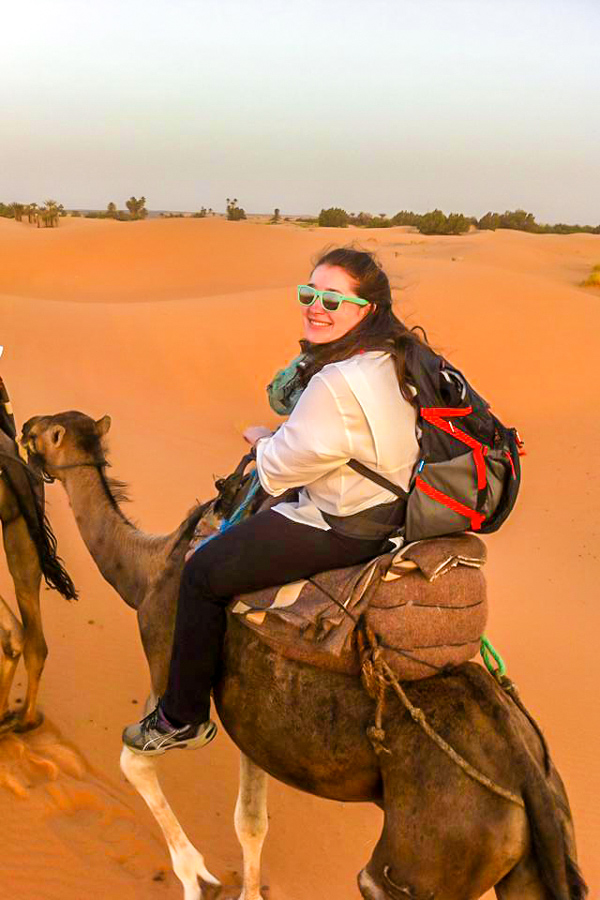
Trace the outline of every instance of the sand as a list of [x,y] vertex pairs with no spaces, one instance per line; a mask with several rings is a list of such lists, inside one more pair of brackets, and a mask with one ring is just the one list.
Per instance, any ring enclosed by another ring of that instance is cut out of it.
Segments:
[[[96,417],[110,412],[113,472],[131,485],[130,515],[151,532],[171,531],[196,499],[211,496],[213,477],[227,473],[245,450],[240,432],[247,424],[276,424],[263,390],[275,369],[295,354],[300,327],[293,286],[307,277],[312,255],[326,244],[357,240],[378,251],[393,279],[400,315],[425,326],[431,341],[461,367],[505,421],[518,426],[527,443],[521,501],[507,526],[489,539],[490,637],[507,661],[509,672],[545,730],[572,804],[583,869],[594,897],[600,896],[600,776],[598,768],[600,717],[598,662],[599,427],[595,367],[600,329],[600,294],[577,286],[600,259],[600,237],[491,232],[444,238],[426,237],[404,230],[311,229],[219,220],[158,220],[136,223],[65,219],[52,231],[0,219],[0,342],[6,346],[0,369],[10,391],[19,425],[30,416],[76,408]],[[99,575],[80,538],[61,487],[55,483],[46,493],[62,556],[82,595],[79,603],[68,604],[54,592],[43,592],[43,617],[50,653],[40,690],[46,724],[34,734],[0,738],[0,814],[3,824],[0,860],[0,896],[18,900],[181,898],[181,891],[153,818],[119,773],[121,726],[139,717],[149,684],[134,615]],[[322,801],[270,782],[270,831],[263,854],[268,900],[359,898],[354,879],[377,841],[381,815],[374,807]],[[237,786],[237,752],[223,732],[207,750],[164,759],[160,766],[166,792],[189,835],[234,897],[242,861],[231,821]],[[5,564],[0,557],[0,594],[14,596]],[[20,669],[13,699],[22,697],[24,680]]]

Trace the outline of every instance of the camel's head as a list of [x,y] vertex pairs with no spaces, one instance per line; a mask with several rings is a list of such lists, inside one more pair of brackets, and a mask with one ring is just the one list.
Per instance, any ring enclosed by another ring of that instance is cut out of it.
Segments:
[[105,464],[103,440],[110,427],[111,418],[107,415],[96,421],[81,412],[69,411],[50,416],[36,416],[29,419],[23,426],[20,444],[26,451],[31,465],[51,478],[63,478],[67,470],[81,466]]

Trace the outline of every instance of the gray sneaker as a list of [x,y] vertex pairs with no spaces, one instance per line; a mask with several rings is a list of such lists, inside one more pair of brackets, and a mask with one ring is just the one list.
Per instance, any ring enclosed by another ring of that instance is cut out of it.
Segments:
[[216,736],[217,728],[215,723],[209,720],[199,725],[187,725],[180,728],[171,727],[166,721],[158,706],[141,721],[128,726],[124,729],[122,737],[123,742],[132,752],[148,756],[161,755],[171,748],[178,748],[183,749],[200,747],[209,743]]

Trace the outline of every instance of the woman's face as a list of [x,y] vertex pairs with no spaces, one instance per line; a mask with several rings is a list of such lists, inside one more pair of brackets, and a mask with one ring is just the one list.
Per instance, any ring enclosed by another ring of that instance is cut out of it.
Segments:
[[[312,306],[301,308],[305,337],[309,342],[323,344],[336,340],[344,335],[358,324],[371,308],[371,304],[363,306],[347,301],[342,302],[338,310],[334,312],[330,312],[324,309],[319,298]],[[323,264],[316,267],[308,284],[319,290],[331,290],[347,296],[357,296],[354,279],[341,267]]]

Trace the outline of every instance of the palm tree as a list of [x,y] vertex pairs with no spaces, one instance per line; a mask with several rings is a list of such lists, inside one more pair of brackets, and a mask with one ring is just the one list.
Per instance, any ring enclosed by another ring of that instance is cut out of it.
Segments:
[[28,222],[31,223],[35,221],[36,219],[38,208],[38,204],[34,202],[28,205],[26,210],[28,218]]
[[14,215],[15,221],[20,222],[22,221],[22,217],[25,210],[25,208],[23,204],[16,202],[12,202],[9,206],[10,209],[12,209]]
[[142,196],[139,200],[133,195],[126,203],[128,209],[133,220],[134,219],[145,218],[148,214],[146,207],[145,209],[146,198]]
[[114,218],[116,217],[117,213],[117,207],[115,203],[111,201],[111,202],[108,203],[107,208],[107,213],[109,217]]
[[64,206],[51,199],[47,199],[38,214],[38,228],[40,225],[40,217],[44,222],[44,227],[54,227],[54,225],[58,226],[60,213],[64,210]]

